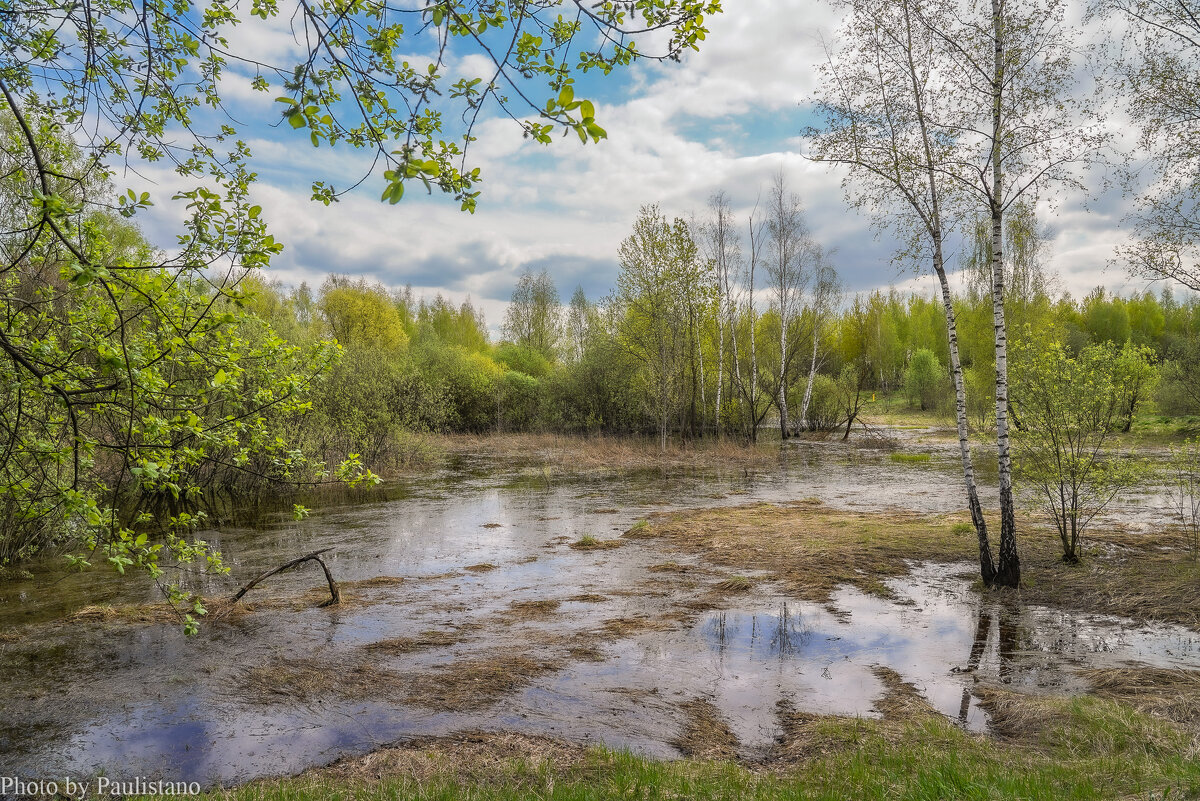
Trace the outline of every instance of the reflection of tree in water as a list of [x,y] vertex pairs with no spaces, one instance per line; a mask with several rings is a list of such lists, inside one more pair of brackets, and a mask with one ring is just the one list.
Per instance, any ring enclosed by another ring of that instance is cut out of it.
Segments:
[[[1020,650],[1021,630],[1017,611],[996,603],[983,603],[978,613],[976,630],[966,666],[961,672],[973,673],[979,669],[986,653],[994,647],[996,656],[996,667],[998,676],[1002,682],[1009,683],[1016,669],[1015,659]],[[973,696],[972,685],[964,686],[958,718],[961,724],[966,724],[971,700]]]
[[[768,653],[777,655],[781,658],[794,655],[798,652],[807,638],[807,633],[804,629],[799,611],[794,610],[785,602],[774,615],[757,614],[751,615],[748,648],[751,654],[758,653],[759,645],[765,645]],[[740,635],[741,629],[736,623],[729,620],[727,612],[720,612],[710,621],[709,632],[718,652],[724,654]]]
[[795,654],[803,643],[805,637],[805,633],[802,627],[799,612],[793,613],[786,604],[782,604],[774,621],[775,625],[770,642],[771,652],[776,653],[781,657]]

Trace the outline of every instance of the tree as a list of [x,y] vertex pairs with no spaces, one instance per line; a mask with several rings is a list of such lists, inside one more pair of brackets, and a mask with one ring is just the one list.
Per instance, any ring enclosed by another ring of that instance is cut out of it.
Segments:
[[328,278],[322,288],[317,307],[332,336],[345,346],[390,351],[400,351],[406,347],[408,340],[401,317],[386,288],[379,284],[372,285],[363,279],[354,280],[334,275]]
[[818,371],[824,360],[820,348],[823,332],[827,319],[838,306],[841,294],[840,283],[835,269],[828,263],[826,253],[817,253],[817,272],[812,302],[809,309],[811,320],[812,350],[808,377],[801,406],[800,419],[802,425],[811,429],[808,415],[812,398],[812,393]]
[[1063,22],[1065,4],[1060,0],[990,0],[990,8],[967,2],[965,9],[953,1],[920,18],[945,57],[944,99],[939,108],[939,139],[949,144],[940,168],[987,212],[992,228],[991,272],[996,388],[996,434],[1001,516],[1000,546],[994,581],[1004,586],[1019,586],[1020,566],[1017,549],[1008,410],[1007,323],[1005,313],[1006,280],[1003,240],[1005,215],[1023,200],[1051,185],[1080,186],[1076,168],[1092,160],[1108,137],[1098,124],[1083,125],[1090,108],[1073,93],[1075,37]]
[[799,316],[806,279],[805,262],[811,259],[813,250],[799,197],[787,191],[785,176],[781,168],[773,180],[766,223],[771,245],[771,257],[766,264],[768,276],[772,283],[773,303],[779,316],[779,336],[780,356],[779,371],[776,377],[778,385],[775,395],[780,417],[781,438],[787,440],[790,428],[787,401],[788,371],[795,349],[790,347],[791,325],[794,319]]
[[1136,209],[1128,219],[1137,235],[1136,242],[1117,250],[1134,273],[1153,279],[1172,279],[1200,291],[1200,101],[1196,88],[1200,80],[1200,17],[1192,3],[1181,0],[1092,0],[1091,14],[1121,22],[1110,29],[1124,32],[1118,41],[1107,42],[1112,53],[1101,53],[1114,67],[1112,86],[1120,96],[1122,109],[1129,112],[1140,129],[1139,153],[1132,154],[1125,185],[1137,192],[1140,161],[1148,158],[1153,168],[1152,178],[1137,194]]
[[[1062,545],[1064,561],[1079,562],[1081,541],[1088,524],[1122,491],[1139,482],[1145,471],[1137,461],[1111,447],[1111,434],[1122,426],[1123,401],[1122,388],[1129,366],[1122,363],[1120,352],[1110,343],[1090,346],[1073,359],[1058,342],[1042,342],[1029,333],[1014,346],[1014,403],[1018,406],[1023,424],[1017,438],[1019,475],[1034,487],[1041,500],[1041,506],[1054,523]],[[1144,354],[1135,351],[1128,360],[1144,359]]]
[[615,303],[619,310],[621,342],[630,354],[643,365],[651,392],[661,447],[665,451],[672,417],[678,412],[683,386],[683,365],[691,345],[688,329],[687,287],[696,282],[697,250],[686,223],[680,218],[670,223],[655,204],[641,208],[632,233],[620,245],[620,266]]
[[967,408],[954,307],[944,262],[948,197],[955,187],[945,168],[951,148],[939,125],[942,97],[937,87],[947,80],[939,39],[923,19],[939,10],[934,2],[866,0],[847,0],[840,5],[851,13],[843,28],[844,51],[829,51],[817,104],[825,127],[809,130],[815,159],[851,168],[845,187],[858,207],[870,209],[879,223],[896,226],[917,252],[929,258],[941,291],[955,394],[959,449],[969,508],[979,542],[981,573],[985,583],[993,583],[996,573],[971,461]]
[[583,357],[587,344],[591,308],[581,286],[578,286],[572,296],[568,307],[564,326],[565,332],[567,360],[573,363],[578,363]]
[[904,376],[904,387],[911,404],[916,405],[923,411],[937,408],[943,396],[942,391],[945,373],[935,354],[927,349],[919,349],[913,355]]
[[709,198],[709,216],[699,227],[697,239],[714,272],[717,304],[716,318],[718,355],[716,381],[717,435],[721,436],[723,432],[725,353],[727,334],[734,339],[731,351],[733,363],[732,377],[741,380],[736,337],[738,300],[736,296],[736,276],[741,265],[740,242],[735,230],[731,207],[724,191],[719,191]]
[[552,359],[562,328],[562,310],[557,290],[549,273],[544,270],[536,276],[529,272],[523,273],[514,290],[503,328],[504,336],[518,345],[535,349],[548,359]]

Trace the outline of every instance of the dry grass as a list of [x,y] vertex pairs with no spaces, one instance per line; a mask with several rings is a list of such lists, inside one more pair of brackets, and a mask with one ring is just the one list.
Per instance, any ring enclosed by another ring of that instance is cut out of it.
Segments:
[[[185,613],[190,612],[190,608],[176,608],[165,602],[115,606],[103,605],[91,605],[80,608],[68,617],[67,623],[89,622],[143,624],[181,624]],[[203,620],[212,621],[239,619],[260,608],[272,608],[256,602],[241,602],[233,604],[223,599],[202,599],[202,605],[208,611]],[[328,589],[322,589],[322,599],[328,599]]]
[[884,694],[874,701],[873,708],[884,717],[879,721],[840,716],[818,715],[797,710],[789,699],[777,702],[776,713],[782,732],[768,756],[768,762],[775,768],[786,768],[793,765],[858,750],[868,736],[877,736],[893,746],[900,746],[910,737],[913,727],[927,721],[943,721],[941,717],[915,687],[890,668],[877,665],[871,670],[884,686]]
[[1081,564],[1071,565],[1061,562],[1061,550],[1055,535],[1043,529],[1027,530],[1021,541],[1023,574],[1022,599],[1030,603],[1122,616],[1140,620],[1173,622],[1200,629],[1200,604],[1195,603],[1196,589],[1200,584],[1200,564],[1188,556],[1180,540],[1168,534],[1139,534],[1120,531],[1098,531],[1091,536]]
[[671,443],[664,452],[656,439],[625,437],[591,437],[545,434],[491,434],[482,436],[460,435],[443,437],[444,449],[453,454],[481,454],[525,466],[547,468],[550,474],[583,474],[648,469],[757,467],[771,464],[778,459],[778,446],[774,442],[752,447],[731,441],[706,440],[692,443]]
[[432,672],[415,677],[409,684],[405,700],[415,705],[444,711],[465,711],[483,708],[494,703],[503,696],[524,686],[538,676],[560,669],[562,665],[558,661],[533,658],[527,655],[513,654],[506,651],[489,658],[457,661],[439,668]]
[[881,681],[885,690],[884,695],[874,701],[873,708],[887,720],[900,722],[909,721],[924,716],[938,714],[928,701],[912,683],[905,681],[899,673],[889,667],[876,665],[872,669],[873,674]]
[[364,650],[396,654],[412,653],[438,647],[444,647],[456,644],[464,639],[466,632],[462,629],[452,631],[442,630],[430,630],[424,631],[413,637],[399,637],[373,642],[363,646]]
[[576,550],[604,550],[622,547],[625,543],[621,539],[600,540],[592,535],[585,535],[568,546]]
[[436,777],[452,774],[465,786],[496,786],[513,782],[513,761],[522,762],[530,778],[541,779],[541,769],[566,770],[584,759],[585,749],[548,738],[505,732],[464,732],[445,737],[423,737],[407,741],[397,746],[378,750],[364,756],[340,760],[327,767],[308,772],[304,776],[315,784],[345,787],[361,785],[391,777],[401,776],[425,785]]
[[1093,693],[1101,697],[1126,702],[1141,711],[1193,727],[1200,731],[1200,671],[1192,670],[1153,668],[1123,668],[1119,669],[1087,669],[1079,672],[1091,683]]
[[381,669],[369,663],[348,664],[343,662],[333,663],[310,658],[280,660],[272,664],[249,669],[240,688],[250,699],[262,703],[270,703],[281,698],[306,702],[330,696],[354,699],[389,697],[403,685],[403,677],[391,671]]
[[735,571],[764,570],[785,584],[789,593],[811,601],[825,603],[838,585],[851,584],[864,591],[887,597],[891,594],[882,579],[907,573],[906,560],[958,561],[970,560],[976,551],[973,538],[950,533],[955,519],[920,515],[901,511],[873,514],[833,510],[809,499],[784,505],[761,504],[693,510],[658,516],[652,520],[653,532],[677,548],[699,554],[706,562]]
[[481,527],[490,529],[503,527],[503,524],[496,522],[489,522],[481,525]]
[[603,633],[613,638],[622,638],[648,631],[664,631],[677,628],[677,622],[667,619],[655,619],[644,616],[634,616],[630,617],[618,617],[605,620],[602,625]]
[[567,601],[585,603],[602,603],[610,600],[608,596],[595,593],[585,593],[572,596],[566,599]]
[[687,565],[682,565],[672,561],[650,565],[647,570],[653,573],[676,573],[680,574],[689,572],[695,568]]
[[601,662],[606,660],[607,658],[603,651],[595,646],[583,645],[570,648],[567,653],[572,660],[584,662]]
[[726,593],[741,593],[750,591],[754,584],[753,580],[745,576],[736,575],[719,582],[716,586],[717,589]]
[[679,705],[685,715],[684,727],[678,738],[671,743],[686,757],[707,760],[720,760],[733,761],[737,755],[739,741],[716,707],[708,699],[696,698]]
[[485,573],[497,569],[497,565],[490,563],[480,563],[465,567],[464,570],[474,573]]
[[351,581],[338,582],[339,586],[344,589],[369,588],[396,586],[405,583],[405,578],[397,576],[376,576],[371,578]]
[[541,599],[539,600],[516,601],[511,603],[508,611],[499,613],[495,617],[505,622],[511,622],[544,619],[552,615],[557,611],[561,604],[560,600]]

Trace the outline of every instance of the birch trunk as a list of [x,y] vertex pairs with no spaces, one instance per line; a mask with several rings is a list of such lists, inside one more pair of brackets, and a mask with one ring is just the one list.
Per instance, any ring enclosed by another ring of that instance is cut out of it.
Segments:
[[819,322],[814,313],[813,332],[813,347],[809,373],[800,415],[800,424],[807,429],[811,429],[808,420],[808,415],[812,394],[812,388],[817,368],[819,333]]
[[750,263],[748,295],[749,317],[750,356],[751,360],[750,369],[751,388],[749,399],[750,438],[752,443],[757,443],[758,418],[757,413],[757,368],[755,331],[756,316],[754,308],[754,291],[755,261],[753,256]]
[[1020,582],[1020,567],[1016,544],[1011,459],[1008,426],[1008,394],[1006,326],[1004,310],[1004,269],[1002,257],[1003,197],[1003,166],[1001,157],[1002,127],[1002,105],[1005,76],[1005,21],[1002,0],[991,0],[994,44],[994,56],[992,82],[992,139],[990,205],[992,228],[992,282],[996,383],[996,423],[1001,522],[999,557],[994,583],[1002,586],[1017,587]]
[[718,344],[718,356],[716,380],[715,416],[716,433],[719,441],[722,437],[723,431],[722,396],[722,386],[724,371],[724,302],[722,286],[722,280],[719,270],[718,279],[718,303],[717,322]]
[[781,367],[779,377],[778,403],[780,416],[781,439],[785,440],[789,437],[788,420],[788,412],[786,395],[787,353],[787,324],[786,317],[782,312],[782,305],[785,299],[781,292],[781,334],[780,338],[781,354]]

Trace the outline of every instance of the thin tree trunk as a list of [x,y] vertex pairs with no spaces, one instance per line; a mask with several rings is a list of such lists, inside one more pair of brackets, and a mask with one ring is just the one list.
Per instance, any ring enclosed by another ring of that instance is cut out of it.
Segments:
[[752,444],[757,442],[758,417],[757,412],[757,388],[758,384],[757,375],[756,342],[755,336],[756,318],[754,306],[755,248],[753,225],[751,223],[751,256],[749,276],[749,319],[750,353],[751,361],[750,368],[751,388],[749,400],[750,436]]
[[995,584],[1016,588],[1020,582],[1020,567],[1016,544],[1012,472],[1007,414],[1008,402],[1007,348],[1004,306],[1004,270],[1002,257],[1003,195],[1003,168],[1001,160],[1002,99],[1005,76],[1005,23],[1001,0],[991,0],[994,43],[994,58],[992,83],[993,105],[992,154],[991,158],[992,178],[991,194],[993,307],[996,381],[996,421],[1001,521],[999,556]]
[[787,367],[787,318],[784,312],[785,296],[781,290],[780,300],[781,312],[781,334],[780,338],[781,354],[781,360],[779,380],[778,401],[780,417],[781,439],[785,440],[789,437],[788,422],[788,414],[786,394],[787,383],[786,379]]
[[701,322],[698,322],[696,329],[696,344],[699,369],[699,384],[701,405],[700,434],[704,436],[705,420],[707,413],[706,384],[701,335]]
[[819,321],[814,312],[813,333],[813,347],[809,373],[800,415],[800,424],[807,429],[811,429],[808,419],[808,412],[811,400],[813,383],[816,375],[817,365],[819,334]]
[[716,379],[715,420],[716,433],[718,440],[722,438],[723,430],[722,397],[724,366],[724,300],[722,286],[721,268],[718,266],[718,284],[717,288],[718,296],[717,326],[718,340],[718,358]]

